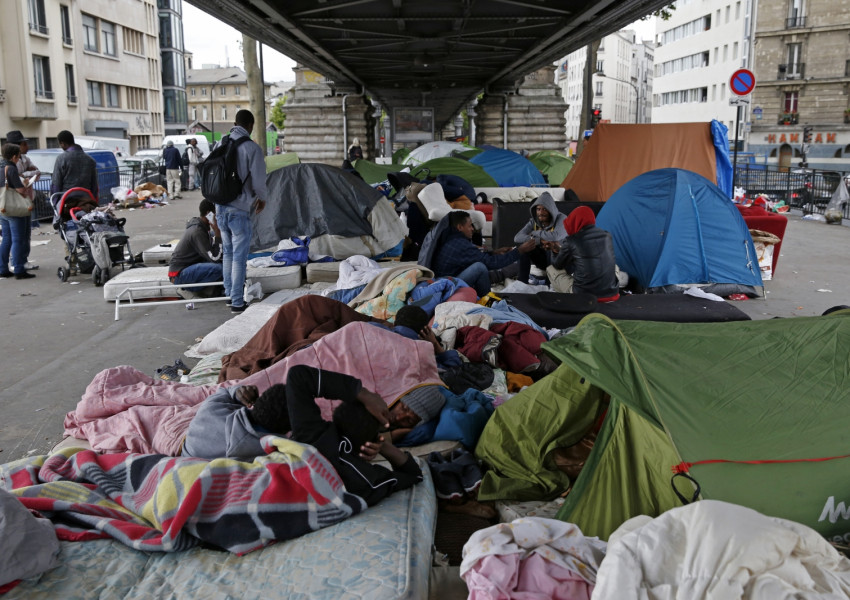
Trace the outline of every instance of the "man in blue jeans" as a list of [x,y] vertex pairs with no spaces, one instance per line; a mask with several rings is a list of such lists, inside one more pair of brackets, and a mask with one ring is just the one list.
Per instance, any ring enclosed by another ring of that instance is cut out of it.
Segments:
[[[199,215],[189,220],[182,236],[171,256],[168,275],[173,284],[187,284],[211,282],[219,282],[223,280],[221,236],[215,217],[215,206],[211,201],[204,199],[199,203]],[[210,287],[185,288],[191,295],[198,295],[202,297],[212,297],[221,294],[221,286],[208,286]]]
[[[255,213],[259,214],[264,208],[267,195],[265,163],[261,147],[250,139],[237,147],[237,173],[243,184],[242,192],[237,198],[228,204],[219,206],[216,217],[221,234],[223,249],[223,279],[226,295],[230,297],[231,312],[240,313],[245,310],[244,291],[248,253],[252,234],[251,214]],[[230,131],[230,138],[234,140],[250,136],[254,126],[254,116],[250,111],[243,109],[236,112],[235,125]]]
[[445,234],[436,242],[438,246],[434,252],[432,267],[436,276],[453,276],[462,280],[475,289],[479,296],[485,296],[491,289],[490,271],[496,271],[518,261],[520,255],[532,251],[536,245],[535,239],[528,240],[516,248],[489,252],[481,251],[471,240],[474,230],[471,218],[465,211],[453,211],[443,218],[448,220]]

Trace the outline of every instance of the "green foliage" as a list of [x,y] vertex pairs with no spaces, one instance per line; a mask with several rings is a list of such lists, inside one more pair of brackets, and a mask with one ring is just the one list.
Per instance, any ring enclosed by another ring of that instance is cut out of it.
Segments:
[[672,16],[673,11],[675,11],[676,7],[675,3],[672,3],[665,7],[657,10],[646,16],[641,19],[646,21],[650,16],[654,16],[666,21],[670,19]]
[[270,114],[270,120],[280,132],[284,128],[286,115],[284,111],[284,106],[288,98],[289,97],[285,95],[277,100],[272,107]]

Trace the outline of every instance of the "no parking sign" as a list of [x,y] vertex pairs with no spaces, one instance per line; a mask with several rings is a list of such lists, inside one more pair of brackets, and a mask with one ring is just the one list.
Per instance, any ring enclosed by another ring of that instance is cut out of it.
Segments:
[[730,90],[735,94],[739,96],[745,96],[751,93],[755,86],[756,80],[754,75],[750,70],[741,68],[735,71],[730,78]]

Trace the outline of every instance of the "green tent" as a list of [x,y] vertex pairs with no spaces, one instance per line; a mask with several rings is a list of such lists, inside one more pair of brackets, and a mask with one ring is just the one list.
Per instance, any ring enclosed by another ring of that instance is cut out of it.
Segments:
[[358,159],[353,164],[355,170],[359,173],[366,183],[373,184],[379,183],[387,179],[387,174],[401,171],[406,168],[406,165],[394,164],[377,164],[365,159]]
[[452,153],[452,157],[462,158],[468,160],[477,155],[483,152],[484,150],[480,148],[473,148],[468,150],[462,151],[455,151]]
[[[607,538],[623,521],[640,514],[655,516],[680,504],[671,487],[672,467],[684,461],[692,464],[689,473],[701,486],[701,497],[740,504],[767,514],[802,523],[833,539],[850,534],[850,458],[821,459],[850,455],[850,311],[844,310],[828,316],[725,323],[689,324],[611,320],[600,314],[587,315],[573,332],[543,346],[563,363],[562,368],[497,409],[496,415],[524,396],[543,395],[549,378],[566,378],[569,372],[611,395],[595,444],[557,517],[578,524],[585,534]],[[562,397],[554,412],[534,407],[526,410],[538,422],[522,425],[543,449],[548,440],[564,445],[585,435],[588,418],[581,411],[601,412],[602,405]],[[545,461],[518,453],[510,489],[521,487],[521,466],[528,461],[527,470],[548,466]],[[488,453],[495,453],[488,425],[475,452],[491,463]],[[508,462],[516,441],[509,434],[498,460]],[[676,478],[677,489],[686,497],[693,495],[694,487],[684,478]],[[526,489],[532,490],[539,482],[527,478]],[[551,424],[558,418],[560,429]]]
[[272,172],[280,168],[291,165],[300,163],[300,160],[297,154],[293,152],[286,153],[278,154],[265,157],[266,169],[267,174]]
[[546,150],[533,153],[528,158],[547,178],[550,186],[555,187],[560,186],[566,176],[574,165],[574,161],[562,154],[551,150]]
[[423,179],[427,177],[433,178],[440,174],[449,174],[461,177],[474,187],[498,187],[498,183],[481,167],[460,158],[443,157],[430,160],[411,168],[411,174],[418,179]]
[[411,152],[411,149],[406,147],[402,147],[393,152],[392,156],[392,160],[393,164],[404,164],[405,160]]

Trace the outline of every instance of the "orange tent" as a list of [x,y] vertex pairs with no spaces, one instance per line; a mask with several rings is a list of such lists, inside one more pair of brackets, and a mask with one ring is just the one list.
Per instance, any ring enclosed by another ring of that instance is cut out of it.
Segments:
[[599,124],[590,138],[585,144],[583,152],[561,185],[564,189],[572,189],[582,202],[604,202],[625,183],[646,172],[662,168],[679,168],[695,172],[714,182],[716,178],[716,157],[709,122],[698,123],[642,124]]

